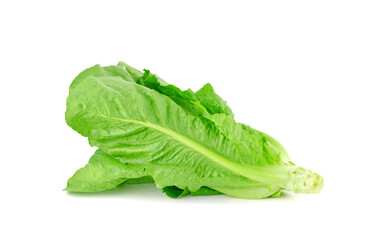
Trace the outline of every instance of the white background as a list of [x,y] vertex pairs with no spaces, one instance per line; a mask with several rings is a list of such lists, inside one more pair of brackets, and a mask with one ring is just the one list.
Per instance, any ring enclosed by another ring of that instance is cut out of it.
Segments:
[[[0,6],[0,102],[1,106],[0,131],[1,138],[0,193],[0,239],[330,239],[369,239],[369,167],[370,129],[369,125],[370,37],[370,1],[312,1],[182,1],[59,1],[1,1]],[[118,190],[99,194],[69,194],[63,191],[67,180],[77,169],[85,165],[94,151],[85,139],[67,126],[64,120],[65,103],[70,83],[79,72],[95,64],[112,65],[122,60],[139,69],[146,68],[179,87],[197,89],[210,81],[217,92],[228,101],[238,120],[273,136],[285,146],[296,164],[316,171],[326,179],[323,191],[317,195],[300,195],[285,193],[279,199],[246,200],[223,196],[187,197],[171,200],[152,185],[126,186]]]

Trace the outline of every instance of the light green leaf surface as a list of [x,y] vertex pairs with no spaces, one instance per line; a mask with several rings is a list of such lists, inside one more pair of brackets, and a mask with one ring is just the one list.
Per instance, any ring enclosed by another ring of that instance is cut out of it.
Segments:
[[94,154],[90,159],[89,163],[84,167],[80,169],[68,180],[66,189],[64,190],[71,192],[96,192],[113,189],[128,179],[136,180],[142,183],[142,177],[147,175],[143,172],[129,170],[125,165],[115,158],[105,153],[101,150],[97,150]]

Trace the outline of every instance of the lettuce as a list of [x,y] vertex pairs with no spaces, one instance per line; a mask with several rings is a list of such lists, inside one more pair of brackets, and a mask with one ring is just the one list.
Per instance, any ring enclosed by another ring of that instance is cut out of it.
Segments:
[[282,189],[299,193],[319,193],[323,185],[323,178],[310,170],[296,166],[292,163],[287,152],[280,143],[268,135],[243,124],[236,122],[232,111],[223,99],[217,95],[209,83],[196,92],[189,89],[184,91],[167,83],[162,79],[146,70],[140,71],[122,62],[115,66],[103,67],[96,65],[82,72],[75,78],[70,87],[65,116],[68,125],[82,135],[88,138],[90,145],[100,148],[94,153],[87,165],[79,170],[69,179],[65,190],[72,192],[97,192],[112,189],[123,183],[153,182],[169,196],[175,198],[188,194],[195,195],[225,194],[240,198],[253,198],[278,197]]

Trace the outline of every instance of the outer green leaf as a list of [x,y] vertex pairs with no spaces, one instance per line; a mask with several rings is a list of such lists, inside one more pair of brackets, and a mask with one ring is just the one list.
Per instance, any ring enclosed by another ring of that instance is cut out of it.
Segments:
[[146,176],[145,172],[136,171],[128,169],[127,165],[122,163],[118,160],[111,156],[105,153],[101,150],[97,150],[94,154],[90,159],[89,163],[84,167],[78,170],[68,181],[67,186],[65,190],[72,192],[97,192],[105,190],[113,189],[130,178],[135,179],[140,178]]
[[111,65],[113,66],[101,67],[100,65],[96,65],[92,67],[87,69],[82,72],[75,78],[70,87],[71,88],[72,88],[87,77],[89,76],[100,77],[108,76],[115,77],[120,77],[126,81],[135,82],[135,80],[129,73],[125,67],[121,66],[117,66]]
[[[158,187],[175,186],[184,189],[188,187],[190,191],[195,191],[204,185],[233,196],[249,198],[257,198],[269,196],[283,187],[287,189],[296,190],[296,182],[300,183],[303,181],[291,181],[292,177],[296,178],[295,169],[279,166],[271,168],[252,166],[248,160],[249,156],[242,155],[233,142],[226,138],[217,128],[213,122],[206,119],[197,118],[188,114],[174,102],[166,96],[137,84],[126,81],[116,77],[87,77],[78,83],[77,87],[71,88],[67,104],[66,120],[69,125],[77,131],[88,137],[91,144],[98,146],[106,152],[120,158],[121,162],[139,165],[137,171],[145,171],[152,176]],[[304,189],[298,191],[311,191],[316,189],[312,183]],[[254,190],[249,192],[248,188]]]

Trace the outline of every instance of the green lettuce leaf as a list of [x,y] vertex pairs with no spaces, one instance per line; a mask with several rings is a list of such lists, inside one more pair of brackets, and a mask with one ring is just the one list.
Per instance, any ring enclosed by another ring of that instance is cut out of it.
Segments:
[[144,70],[146,74],[143,77],[142,81],[143,85],[160,93],[169,97],[186,111],[191,114],[195,116],[201,115],[201,116],[205,115],[209,115],[207,111],[203,105],[198,101],[194,92],[190,89],[183,91],[174,85],[164,84],[159,81],[157,76],[153,75],[149,75],[149,70]]
[[126,68],[118,65],[116,67],[115,65],[103,67],[99,65],[96,65],[92,67],[87,69],[86,69],[79,74],[74,80],[71,85],[70,88],[72,88],[87,77],[89,76],[100,77],[109,76],[116,77],[120,77],[124,80],[132,82],[135,82],[135,80],[132,76],[127,70]]
[[98,149],[93,155],[90,159],[89,163],[84,167],[78,170],[68,181],[65,190],[71,192],[96,192],[113,189],[129,179],[136,180],[142,183],[143,177],[148,176],[143,172],[141,172],[128,169],[125,165],[115,158],[103,152],[102,150]]
[[[139,77],[133,82],[125,80],[121,77],[104,76],[100,77],[94,77],[90,75],[72,84],[67,104],[66,121],[74,129],[83,135],[88,137],[91,145],[98,146],[105,152],[119,160],[131,169],[152,176],[157,186],[161,188],[173,186],[195,192],[205,186],[233,196],[245,198],[257,198],[266,197],[278,192],[282,188],[299,192],[314,192],[321,188],[321,177],[307,170],[286,164],[268,143],[263,147],[252,148],[247,151],[238,145],[235,137],[226,136],[231,131],[220,130],[213,120],[194,116],[180,106],[172,99],[162,93],[137,84]],[[251,160],[270,155],[274,156],[266,162],[267,167]],[[257,145],[266,138],[261,136],[256,138]]]
[[206,83],[201,89],[196,92],[196,97],[205,108],[207,109],[208,113],[213,114],[219,114],[223,113],[232,117],[234,116],[234,115],[231,109],[227,104],[220,96],[216,94],[213,88],[210,83]]

